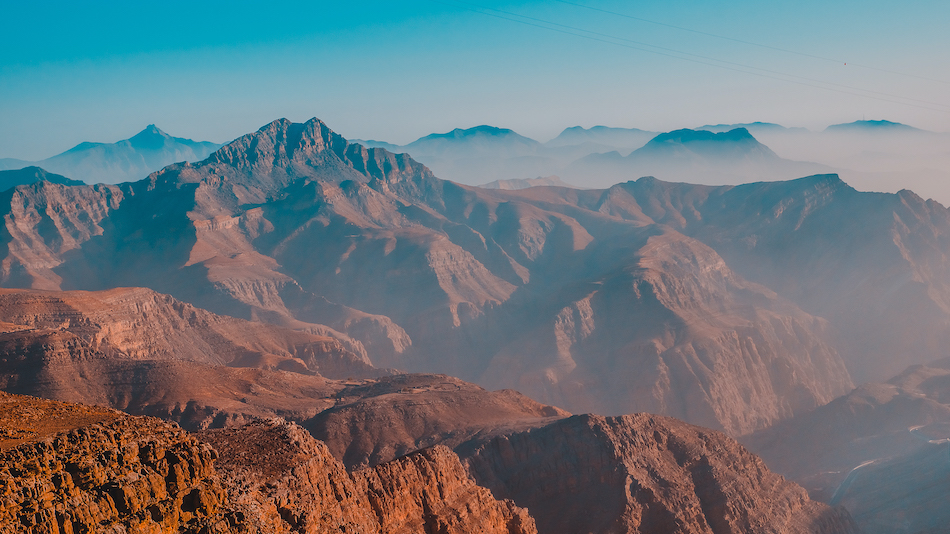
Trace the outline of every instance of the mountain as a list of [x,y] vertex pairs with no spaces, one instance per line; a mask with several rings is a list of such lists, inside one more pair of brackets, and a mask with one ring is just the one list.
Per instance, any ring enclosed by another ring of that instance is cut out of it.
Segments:
[[154,125],[150,125],[131,138],[114,143],[100,143],[84,142],[63,153],[38,162],[20,162],[16,160],[3,160],[2,168],[18,168],[25,163],[31,163],[53,172],[76,178],[89,183],[115,183],[139,180],[151,173],[175,162],[202,160],[222,145],[209,142],[198,142],[183,138],[172,137]]
[[913,366],[884,383],[868,383],[822,407],[746,437],[743,441],[766,460],[773,469],[794,479],[809,489],[813,498],[847,507],[865,533],[905,533],[938,531],[946,525],[950,515],[940,503],[945,500],[950,464],[947,459],[950,422],[950,361],[943,360],[926,365]]
[[562,181],[558,176],[552,176],[529,179],[503,180],[498,180],[477,186],[481,188],[492,189],[515,190],[541,186],[549,186],[575,188],[577,187]]
[[717,133],[704,130],[683,129],[657,135],[643,146],[624,157],[618,152],[588,155],[576,161],[563,171],[563,176],[575,183],[583,184],[588,187],[606,187],[614,183],[644,176],[654,176],[667,181],[699,182],[712,185],[735,184],[748,181],[789,179],[819,172],[829,172],[829,167],[813,163],[785,160],[761,143],[745,128],[737,128]]
[[590,154],[618,150],[627,153],[641,146],[656,134],[635,129],[611,128],[598,126],[588,129],[577,127],[565,129],[557,138],[543,144],[508,129],[484,125],[466,129],[456,129],[444,134],[431,134],[402,147],[379,141],[354,141],[368,147],[383,148],[395,153],[405,152],[431,169],[436,176],[464,184],[482,184],[486,182],[517,182],[555,174],[577,159]]
[[566,128],[556,137],[544,144],[548,148],[563,147],[569,147],[573,145],[588,145],[592,147],[596,146],[598,152],[606,152],[612,150],[628,152],[641,147],[652,138],[656,136],[657,132],[646,131],[634,128],[618,128],[602,126],[595,126],[588,129],[578,126]]
[[843,132],[848,131],[852,132],[871,133],[902,132],[900,133],[915,132],[925,133],[925,131],[900,123],[893,122],[885,120],[862,120],[849,123],[831,125],[826,128],[825,132]]
[[[109,528],[116,530],[150,529],[159,532],[356,532],[495,533],[516,534],[576,532],[714,532],[729,528],[739,532],[857,533],[847,513],[809,500],[801,488],[780,478],[728,437],[671,420],[643,415],[609,418],[587,416],[565,419],[531,433],[518,433],[484,442],[465,462],[444,446],[431,447],[372,467],[348,472],[327,447],[294,424],[273,418],[234,428],[189,434],[173,424],[105,409],[0,393],[0,422],[5,430],[0,449],[7,497],[0,513],[0,529],[57,532]],[[496,498],[492,490],[475,482],[478,476],[517,499],[535,504],[533,512],[510,500]],[[36,506],[35,494],[40,493],[46,506]]]
[[404,146],[400,146],[371,141],[373,147],[380,147],[393,152],[405,152],[431,169],[437,176],[462,183],[475,184],[493,180],[524,179],[553,174],[559,166],[542,144],[508,129],[483,125],[465,129],[458,128],[446,133],[427,135]]
[[67,185],[85,185],[83,181],[73,180],[57,174],[50,173],[39,167],[26,167],[18,170],[14,170],[0,171],[0,191],[4,191],[13,187],[20,185],[26,185],[45,180],[52,183]]
[[612,197],[630,216],[641,217],[634,209],[641,209],[648,217],[701,241],[716,251],[738,274],[751,281],[763,284],[809,313],[827,319],[836,332],[834,342],[857,382],[886,379],[907,366],[942,358],[950,330],[948,303],[950,212],[937,202],[924,200],[908,190],[895,194],[858,192],[835,175],[817,175],[796,180],[715,187],[667,183],[649,178],[612,187]]
[[[137,183],[74,187],[44,183],[12,189],[1,209],[9,238],[0,276],[2,285],[39,288],[104,290],[118,286],[151,288],[212,312],[306,330],[325,325],[362,345],[374,366],[449,374],[493,388],[514,388],[540,401],[575,412],[626,413],[651,410],[740,435],[824,403],[852,388],[850,378],[830,338],[828,325],[770,290],[743,279],[715,250],[650,216],[620,188],[606,191],[535,188],[519,191],[485,190],[442,181],[408,156],[351,144],[315,119],[304,124],[276,121],[223,147],[203,162],[174,164]],[[45,227],[32,222],[49,218]]]
[[808,129],[797,127],[788,128],[775,123],[761,122],[756,122],[748,123],[726,124],[706,125],[695,129],[700,130],[704,130],[716,133],[721,133],[730,131],[735,129],[742,128],[747,130],[754,135],[767,134],[795,133],[804,134],[809,133]]

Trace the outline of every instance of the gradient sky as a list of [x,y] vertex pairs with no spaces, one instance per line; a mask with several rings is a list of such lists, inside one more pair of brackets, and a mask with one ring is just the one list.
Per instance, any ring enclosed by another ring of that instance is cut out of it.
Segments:
[[[281,116],[300,122],[316,115],[347,138],[379,139],[401,144],[430,133],[483,124],[507,127],[545,142],[567,126],[601,124],[663,131],[712,123],[766,121],[815,129],[863,118],[893,120],[936,131],[950,131],[950,1],[930,0],[911,2],[801,0],[782,2],[671,0],[647,2],[576,0],[571,2],[671,25],[796,52],[790,53],[613,15],[560,2],[438,1],[342,2],[27,2],[5,1],[0,44],[0,157],[42,160],[84,141],[112,142],[127,138],[151,123],[176,136],[223,143]],[[532,17],[521,21],[562,30],[556,31],[509,20],[514,14]]]

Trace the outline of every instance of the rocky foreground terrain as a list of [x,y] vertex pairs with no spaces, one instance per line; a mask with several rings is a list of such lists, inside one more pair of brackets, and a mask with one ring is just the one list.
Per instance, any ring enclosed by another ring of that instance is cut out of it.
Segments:
[[[189,434],[173,424],[152,418],[129,416],[115,411],[0,393],[0,426],[5,434],[0,446],[0,486],[0,532],[200,532],[204,533],[271,532],[457,533],[612,532],[776,532],[856,533],[847,512],[810,501],[803,489],[769,472],[762,463],[724,435],[663,418],[642,415],[619,418],[588,417],[565,419],[534,434],[516,434],[486,442],[463,461],[445,446],[430,447],[375,466],[349,472],[328,447],[295,424],[276,419],[262,420],[240,427]],[[489,489],[475,483],[479,476],[516,500],[498,500]],[[564,463],[584,468],[562,472]],[[526,509],[517,501],[532,502],[536,510]],[[565,499],[577,502],[559,510]]]
[[17,446],[3,445],[0,478],[4,496],[0,510],[0,531],[41,533],[112,532],[277,533],[283,532],[428,533],[489,533],[528,534],[537,532],[530,516],[509,501],[496,501],[488,490],[475,485],[454,455],[443,447],[424,451],[373,469],[349,474],[327,449],[297,426],[279,422],[261,422],[237,431],[209,435],[204,443],[173,425],[156,419],[103,413],[101,422],[89,424],[85,407],[4,394],[0,399],[3,427],[20,422],[20,413],[28,412],[38,420],[53,416],[60,418],[59,432],[38,432]]

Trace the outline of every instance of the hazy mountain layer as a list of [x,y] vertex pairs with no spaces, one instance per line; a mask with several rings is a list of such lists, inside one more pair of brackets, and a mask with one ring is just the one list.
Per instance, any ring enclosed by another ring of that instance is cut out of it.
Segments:
[[909,365],[941,358],[950,338],[950,211],[934,201],[925,201],[908,190],[895,194],[857,192],[834,175],[820,175],[787,182],[754,183],[733,187],[709,187],[666,183],[646,178],[610,188],[608,207],[626,218],[640,220],[644,215],[694,237],[716,250],[740,275],[771,288],[806,311],[829,320],[838,333],[835,343],[857,381],[882,380]]
[[102,143],[84,142],[61,154],[36,162],[27,162],[16,160],[0,160],[0,169],[15,169],[34,164],[50,171],[90,183],[116,183],[140,180],[149,174],[172,163],[184,161],[200,161],[222,146],[211,142],[200,142],[170,136],[152,124],[148,127],[129,139],[113,143]]
[[527,179],[499,180],[479,185],[478,187],[490,189],[515,190],[541,186],[550,186],[576,188],[576,187],[561,180],[559,177],[552,175],[552,176]]
[[832,168],[824,165],[783,159],[757,140],[744,127],[718,133],[701,130],[682,129],[658,135],[643,146],[624,157],[617,152],[590,155],[573,162],[562,174],[569,181],[588,187],[607,187],[612,184],[647,176],[655,176],[667,181],[699,183],[715,185],[767,180],[785,180],[822,172],[832,172]]

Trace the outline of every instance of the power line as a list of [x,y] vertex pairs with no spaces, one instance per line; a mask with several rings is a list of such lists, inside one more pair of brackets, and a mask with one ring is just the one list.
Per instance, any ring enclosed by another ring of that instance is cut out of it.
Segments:
[[620,17],[706,36],[786,53],[834,63],[841,65],[847,65],[902,76],[938,83],[950,85],[950,81],[931,78],[882,68],[811,54],[731,37],[656,21],[635,16],[573,2],[566,0],[554,0],[561,3]]
[[[874,96],[874,94],[926,104],[948,107],[948,105],[848,86],[789,74],[675,50],[581,28],[572,27],[540,19],[456,0],[452,3],[435,0],[430,0],[436,3],[458,7],[480,14],[543,29],[640,51],[747,74],[840,93],[945,113],[950,113],[949,109],[942,109]],[[592,35],[574,33],[578,31]],[[829,85],[843,88],[837,89]],[[615,41],[624,41],[630,44]],[[691,56],[697,59],[682,56]],[[758,72],[743,69],[751,69]],[[727,66],[732,65],[739,68]]]

